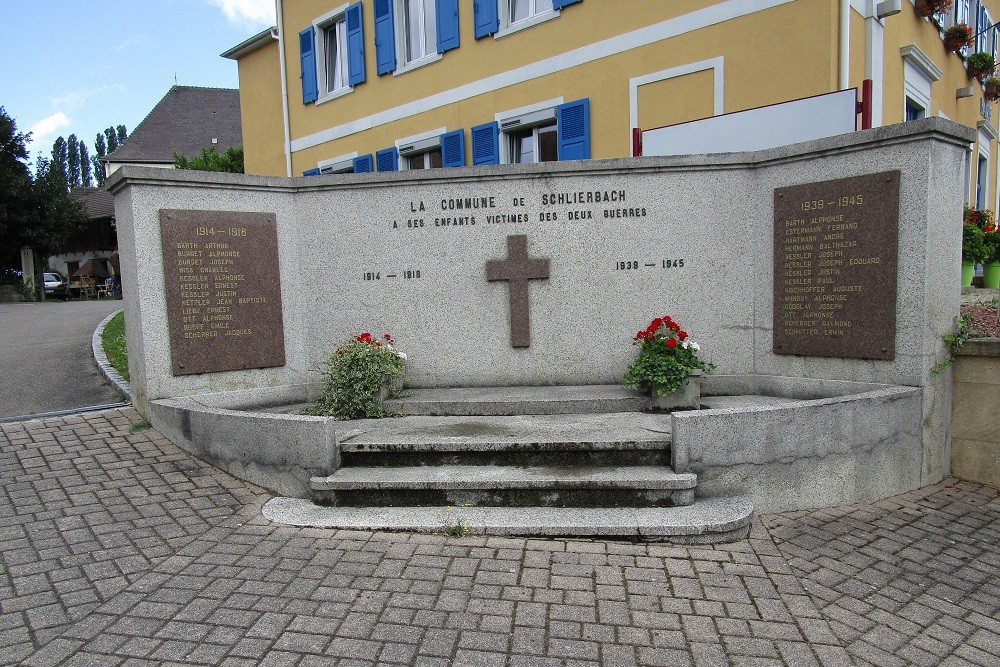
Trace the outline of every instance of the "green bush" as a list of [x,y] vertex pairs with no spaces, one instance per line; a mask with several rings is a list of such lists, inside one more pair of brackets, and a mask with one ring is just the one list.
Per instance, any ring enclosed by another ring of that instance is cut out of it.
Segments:
[[395,394],[395,387],[405,379],[405,356],[393,349],[391,336],[386,332],[380,340],[366,332],[343,343],[328,356],[320,398],[316,405],[303,411],[304,414],[333,417],[340,420],[383,417],[387,416],[378,399],[383,386],[389,386],[391,395]]

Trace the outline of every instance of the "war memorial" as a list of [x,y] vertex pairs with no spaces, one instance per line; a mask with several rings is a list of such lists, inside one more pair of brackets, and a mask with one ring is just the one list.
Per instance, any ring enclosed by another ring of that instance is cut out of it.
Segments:
[[[186,450],[278,495],[264,510],[270,518],[296,524],[436,531],[442,506],[462,506],[473,532],[548,535],[575,534],[701,542],[733,540],[746,534],[752,514],[876,500],[941,480],[950,470],[950,371],[932,372],[947,357],[942,341],[958,311],[964,173],[973,130],[934,118],[757,152],[483,167],[287,179],[124,167],[111,178],[122,259],[129,361],[135,404],[154,426]],[[407,391],[391,405],[399,418],[347,421],[299,415],[286,407],[315,399],[324,358],[339,341],[365,331],[390,333],[406,355]],[[650,411],[647,397],[620,387],[637,330],[665,312],[683,324],[716,370],[703,378],[700,410]]]

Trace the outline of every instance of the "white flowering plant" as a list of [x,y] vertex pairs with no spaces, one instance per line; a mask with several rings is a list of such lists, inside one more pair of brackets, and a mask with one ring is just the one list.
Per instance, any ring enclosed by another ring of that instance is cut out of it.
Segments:
[[379,400],[384,386],[388,387],[391,395],[395,395],[405,378],[405,354],[395,349],[392,336],[386,332],[379,338],[366,331],[343,342],[328,358],[320,398],[316,405],[304,411],[305,414],[334,417],[341,420],[382,417],[387,416]]
[[711,372],[715,367],[699,357],[700,347],[669,315],[653,319],[647,328],[637,333],[633,340],[633,344],[642,346],[636,359],[629,367],[623,379],[623,386],[634,389],[656,389],[658,394],[663,395],[669,394],[680,388],[694,370],[699,369],[705,372]]

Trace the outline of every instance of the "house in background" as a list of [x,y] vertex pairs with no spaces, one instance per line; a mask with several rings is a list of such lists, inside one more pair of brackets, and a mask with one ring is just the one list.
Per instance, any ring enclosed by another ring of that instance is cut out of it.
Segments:
[[70,195],[71,199],[82,203],[87,219],[86,226],[70,238],[63,253],[48,257],[49,269],[71,278],[81,266],[93,259],[92,265],[100,266],[98,275],[112,275],[110,257],[117,247],[117,236],[114,223],[114,197],[101,187],[76,187],[71,190]]
[[115,151],[100,159],[108,176],[124,164],[169,168],[174,168],[174,153],[191,157],[200,154],[203,149],[215,146],[221,154],[229,148],[243,146],[239,90],[175,85],[167,93]]
[[[965,171],[969,203],[983,209],[997,206],[997,103],[986,97],[987,87],[966,68],[969,55],[980,52],[996,57],[1000,0],[957,0],[945,11],[930,17],[921,16],[912,0],[699,0],[633,3],[581,0],[364,0],[346,3],[323,0],[277,0],[277,28],[259,33],[222,55],[238,62],[246,173],[287,176],[629,156],[635,152],[634,131],[653,129],[866,86],[872,128],[937,114],[978,130]],[[943,32],[955,24],[969,25],[973,43],[950,51]]]

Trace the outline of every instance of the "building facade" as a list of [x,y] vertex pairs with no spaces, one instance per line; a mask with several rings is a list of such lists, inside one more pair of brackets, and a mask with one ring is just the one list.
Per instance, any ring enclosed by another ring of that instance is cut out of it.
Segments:
[[[634,128],[646,130],[863,86],[871,80],[871,125],[875,127],[937,114],[979,130],[967,164],[968,202],[979,208],[997,208],[997,106],[986,98],[985,76],[976,79],[967,68],[969,56],[980,51],[996,58],[1000,0],[957,0],[931,17],[920,16],[921,0],[690,0],[676,1],[592,0],[361,0],[345,4],[332,0],[277,0],[277,25],[222,54],[238,61],[246,173],[292,176],[359,171],[379,171],[570,159],[632,156]],[[945,30],[960,22],[969,25],[973,43],[954,53],[946,49]]]

